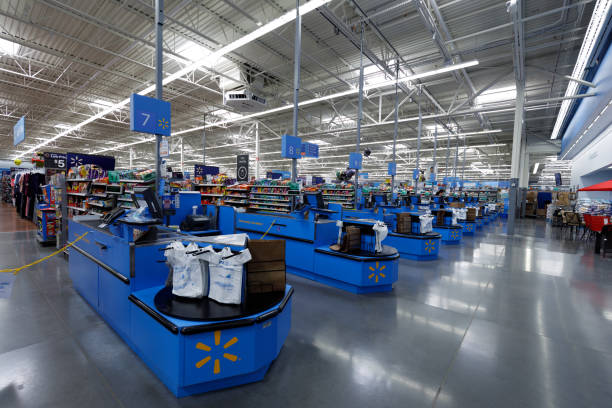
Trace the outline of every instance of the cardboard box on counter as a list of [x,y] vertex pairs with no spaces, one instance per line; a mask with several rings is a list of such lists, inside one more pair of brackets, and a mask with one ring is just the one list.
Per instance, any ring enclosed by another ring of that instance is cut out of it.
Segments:
[[251,254],[252,260],[246,264],[246,288],[247,294],[252,293],[264,293],[281,291],[285,291],[286,279],[285,246],[285,240],[249,240],[248,244],[248,248]]

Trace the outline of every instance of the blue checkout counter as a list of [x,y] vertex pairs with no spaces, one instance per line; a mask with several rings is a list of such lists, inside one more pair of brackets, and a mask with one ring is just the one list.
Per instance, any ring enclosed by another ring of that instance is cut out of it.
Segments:
[[247,233],[251,239],[265,238],[286,240],[286,260],[287,272],[300,276],[337,288],[359,294],[366,293],[391,291],[393,283],[398,280],[398,260],[400,255],[395,248],[384,246],[382,252],[375,254],[372,230],[373,220],[352,223],[363,231],[361,250],[344,253],[329,247],[337,243],[339,230],[335,223],[341,217],[341,205],[331,203],[329,211],[310,208],[302,212],[294,212],[286,214],[263,212],[235,212],[235,231]]
[[[157,234],[145,235],[135,243],[133,231],[144,230],[149,226],[117,222],[109,228],[99,228],[99,217],[84,216],[71,219],[69,223],[70,239],[88,233],[69,249],[69,274],[77,291],[139,356],[173,393],[178,397],[230,387],[261,380],[272,362],[278,355],[290,330],[292,289],[288,284],[284,292],[274,292],[275,296],[261,297],[248,295],[242,305],[223,305],[207,298],[199,302],[176,300],[165,285],[168,273],[163,249],[174,240],[195,241],[199,246],[228,247],[235,251],[243,250],[248,244],[245,234],[202,237],[191,237],[157,227]],[[200,315],[185,318],[181,308],[190,307],[198,304]]]
[[402,258],[420,261],[433,260],[437,259],[439,255],[440,243],[442,236],[439,232],[435,231],[421,234],[419,228],[413,229],[412,233],[398,233],[396,226],[396,217],[398,213],[406,212],[417,216],[422,214],[415,211],[407,211],[405,208],[388,205],[378,205],[372,209],[366,210],[359,210],[343,209],[342,214],[342,218],[345,222],[361,218],[371,218],[385,222],[389,228],[389,232],[387,237],[383,243],[397,249]]

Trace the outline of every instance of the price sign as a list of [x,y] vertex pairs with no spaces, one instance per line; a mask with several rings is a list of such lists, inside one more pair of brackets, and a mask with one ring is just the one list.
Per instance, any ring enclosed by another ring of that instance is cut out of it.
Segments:
[[171,105],[169,102],[136,94],[131,94],[130,119],[130,130],[138,132],[147,133],[165,136],[170,136],[171,132]]
[[43,153],[44,161],[44,167],[48,169],[56,169],[65,170],[67,166],[67,158],[66,154],[50,152]]
[[159,150],[160,157],[168,157],[170,154],[169,149],[169,145],[168,140],[164,138],[164,139],[161,140]]
[[301,157],[302,145],[301,138],[293,136],[287,135],[282,135],[281,157],[286,158],[293,158],[297,159]]

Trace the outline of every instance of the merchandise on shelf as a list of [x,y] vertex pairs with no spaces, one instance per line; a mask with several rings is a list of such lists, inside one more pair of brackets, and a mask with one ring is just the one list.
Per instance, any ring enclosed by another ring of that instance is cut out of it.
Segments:
[[249,198],[249,204],[248,208],[263,211],[268,211],[288,213],[291,211],[291,200],[290,196],[299,191],[299,184],[283,180],[275,180],[263,179],[255,182],[250,191]]
[[354,208],[354,186],[349,184],[325,184],[320,187],[322,195],[325,204],[334,203],[339,203],[345,208]]
[[249,204],[249,196],[251,185],[249,184],[237,184],[226,187],[225,191],[224,204],[229,205],[237,206],[241,207]]
[[216,176],[210,181],[205,181],[198,177],[195,184],[193,184],[195,191],[199,191],[201,195],[202,200],[202,204],[215,204],[221,201],[225,194],[226,185],[227,179],[227,175],[221,174]]

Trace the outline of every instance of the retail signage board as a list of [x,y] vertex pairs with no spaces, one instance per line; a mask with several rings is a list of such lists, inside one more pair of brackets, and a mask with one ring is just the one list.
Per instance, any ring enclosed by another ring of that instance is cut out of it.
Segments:
[[131,100],[130,111],[130,130],[138,132],[166,136],[170,136],[171,132],[171,106],[170,102],[165,101],[137,94],[132,94],[130,100]]
[[317,144],[305,142],[301,142],[301,154],[303,157],[307,157],[318,158],[319,156],[319,147]]
[[66,170],[67,166],[67,155],[62,153],[48,152],[43,152],[44,162],[44,167],[47,169],[55,169]]
[[236,170],[236,176],[237,182],[247,182],[249,178],[249,154],[244,154],[242,155],[237,155]]
[[14,147],[25,140],[25,116],[22,116],[19,120],[13,127],[13,131]]
[[392,162],[388,163],[388,175],[395,176],[396,174],[396,169],[397,167],[395,162]]
[[360,171],[359,176],[364,179],[368,179],[369,177],[369,173],[365,172],[361,172]]
[[360,153],[350,153],[349,156],[349,168],[358,170],[362,168],[362,154]]
[[281,157],[286,158],[293,158],[297,159],[301,157],[302,145],[301,138],[293,136],[287,135],[282,135]]
[[197,177],[202,177],[206,175],[218,175],[219,173],[219,167],[215,166],[211,166],[201,165],[196,164],[195,166],[194,164],[194,176]]
[[68,152],[66,155],[68,169],[76,166],[88,164],[93,164],[98,166],[104,170],[115,170],[115,158],[111,156],[93,155],[82,154],[78,153],[74,153]]

